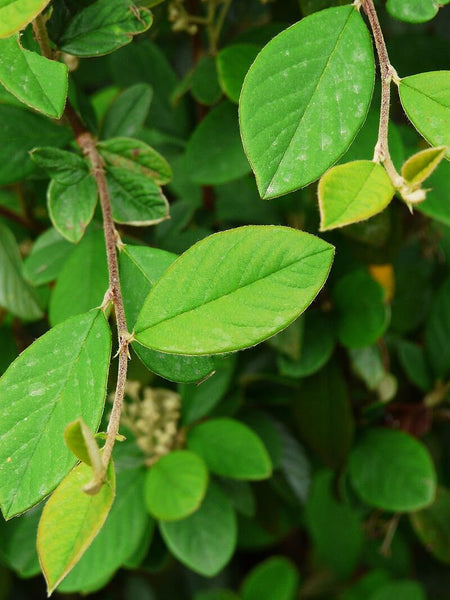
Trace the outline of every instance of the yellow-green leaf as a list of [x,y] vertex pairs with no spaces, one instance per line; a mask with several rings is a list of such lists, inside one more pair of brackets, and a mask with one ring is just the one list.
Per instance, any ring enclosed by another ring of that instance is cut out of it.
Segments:
[[45,506],[38,528],[37,543],[38,553],[43,573],[46,580],[49,595],[79,561],[102,527],[113,503],[115,492],[115,478],[114,469],[111,463],[106,481],[97,495],[87,495],[82,488],[92,480],[92,469],[87,465],[81,463],[62,481]]
[[348,163],[334,167],[327,172],[320,180],[318,189],[322,231],[340,227],[364,220],[380,212],[388,205],[392,198],[395,190],[389,177],[382,166],[371,161],[362,160]]
[[0,38],[5,38],[22,29],[38,15],[45,7],[49,2],[49,0],[0,0]]
[[411,185],[418,186],[431,175],[446,155],[447,149],[446,145],[434,148],[432,147],[417,153],[412,156],[403,164],[401,172],[404,179]]
[[100,476],[103,472],[102,461],[100,451],[94,435],[82,418],[78,418],[77,420],[67,425],[64,434],[66,444],[79,460],[92,467],[94,472],[94,476]]

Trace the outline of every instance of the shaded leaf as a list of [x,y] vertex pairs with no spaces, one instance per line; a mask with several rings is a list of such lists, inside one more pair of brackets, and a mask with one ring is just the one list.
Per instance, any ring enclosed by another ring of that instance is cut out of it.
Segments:
[[104,117],[101,129],[102,137],[106,139],[116,137],[132,137],[137,134],[143,125],[147,117],[151,102],[153,92],[150,86],[142,83],[138,83],[128,88],[116,97],[108,108]]
[[68,186],[78,183],[88,175],[89,171],[88,163],[81,157],[74,153],[52,147],[37,147],[30,154],[33,161],[40,167],[46,170],[51,178],[61,184]]
[[450,563],[450,491],[438,485],[435,500],[432,505],[418,512],[414,512],[409,515],[411,523],[415,532],[427,550],[444,563]]
[[216,57],[218,75],[220,84],[223,90],[231,101],[238,103],[245,76],[260,50],[259,46],[252,44],[233,44],[222,49]]
[[66,260],[74,248],[74,246],[61,236],[56,229],[50,228],[36,239],[30,254],[26,258],[23,265],[25,278],[36,286],[55,280]]
[[430,360],[430,364],[437,378],[445,379],[450,373],[450,346],[449,342],[450,336],[450,278],[448,278],[441,287],[434,298],[426,324],[425,334],[426,352]]
[[273,556],[256,566],[246,577],[242,585],[241,594],[242,600],[276,600],[293,600],[297,597],[299,584],[299,576],[293,563],[285,557],[277,556]]
[[434,0],[388,0],[386,4],[386,9],[394,18],[409,23],[424,23],[434,18],[439,10],[439,3]]

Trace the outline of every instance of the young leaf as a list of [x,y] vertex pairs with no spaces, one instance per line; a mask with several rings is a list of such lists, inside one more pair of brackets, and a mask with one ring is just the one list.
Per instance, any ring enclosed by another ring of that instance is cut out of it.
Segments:
[[88,175],[89,171],[88,163],[80,156],[74,153],[52,147],[37,147],[30,154],[33,161],[40,167],[46,170],[50,177],[57,182],[66,186],[70,186],[78,183]]
[[168,522],[160,522],[160,529],[163,539],[174,556],[193,571],[207,577],[211,577],[220,572],[230,559],[236,546],[237,530],[236,516],[229,501],[215,485],[210,484],[208,491],[199,509],[187,518],[180,521]]
[[424,181],[434,172],[446,154],[447,148],[443,146],[436,148],[428,148],[413,155],[406,161],[402,167],[401,174],[410,185],[415,185],[419,186]]
[[431,506],[416,512],[410,514],[410,521],[415,532],[427,550],[433,554],[436,558],[445,563],[450,564],[450,492],[445,487],[438,486],[435,501]]
[[115,475],[113,466],[111,462],[107,478],[97,495],[87,495],[82,488],[91,482],[92,470],[88,465],[81,463],[62,481],[45,506],[39,523],[37,541],[38,553],[43,573],[47,583],[48,595],[52,593],[57,586],[78,562],[101,529],[107,517],[113,503],[115,492]]
[[357,493],[366,504],[389,511],[400,512],[407,512],[421,509],[427,507],[434,501],[436,489],[436,474],[432,460],[426,448],[417,440],[404,432],[385,429],[373,429],[368,431],[362,441],[356,445],[350,456],[349,467],[349,474],[352,485]]
[[148,30],[152,23],[152,14],[145,8],[137,8],[131,0],[98,0],[78,12],[70,22],[59,41],[59,50],[79,57],[100,56],[111,52],[131,42],[133,36]]
[[36,320],[41,318],[43,314],[32,289],[28,285],[21,275],[21,259],[18,247],[14,236],[10,230],[0,222],[0,306],[21,318],[27,320]]
[[214,234],[200,241],[181,256],[153,287],[143,306],[135,327],[137,341],[148,347],[164,352],[196,355],[220,353],[238,350],[256,344],[286,327],[310,304],[325,282],[333,259],[333,246],[309,234],[284,227],[249,226]]
[[73,318],[52,329],[37,340],[15,360],[0,380],[0,503],[4,517],[8,519],[30,508],[52,491],[77,460],[64,444],[63,433],[68,422],[81,416],[92,431],[97,429],[103,410],[111,345],[110,330],[102,311],[93,311]]
[[243,583],[241,593],[242,600],[276,600],[295,600],[298,594],[299,580],[298,572],[292,562],[286,558],[281,556],[273,556],[259,564],[248,574]]
[[62,116],[66,100],[68,84],[68,73],[67,66],[63,63],[48,59],[34,52],[29,51],[21,47],[19,35],[0,40],[0,82],[13,94],[20,100],[29,106],[47,115],[58,119]]
[[401,79],[399,86],[400,99],[407,116],[416,128],[432,146],[447,146],[447,156],[450,160],[450,129],[448,125],[450,117],[450,71],[436,71],[434,72],[422,73]]
[[143,125],[147,117],[151,102],[153,92],[150,86],[143,83],[139,83],[128,88],[115,98],[105,114],[101,130],[102,137],[106,139],[120,136],[127,137],[132,137],[137,134]]
[[5,38],[10,36],[16,32],[22,29],[36,17],[39,13],[43,11],[50,0],[3,0],[0,5],[0,38]]
[[220,85],[225,93],[234,103],[238,104],[241,90],[245,77],[251,65],[255,59],[260,49],[259,46],[252,44],[233,44],[222,49],[217,56],[216,61]]
[[48,209],[50,218],[54,226],[59,232],[64,237],[72,243],[77,243],[82,238],[87,227],[92,219],[97,201],[97,189],[95,180],[92,175],[87,175],[77,182],[71,185],[66,185],[55,180],[51,180],[47,193]]
[[333,167],[323,175],[319,182],[318,191],[321,220],[321,232],[364,220],[382,211],[389,203],[393,197],[395,190],[389,177],[384,168],[379,164],[369,161],[360,160]]
[[354,6],[341,6],[310,15],[277,36],[261,51],[246,76],[240,97],[240,123],[244,147],[255,174],[261,196],[266,199],[286,194],[310,183],[322,175],[349,146],[365,119],[372,96],[374,80],[374,61],[370,36],[361,16]]
[[187,437],[187,447],[201,456],[210,470],[214,473],[225,477],[248,480],[260,480],[270,477],[272,470],[270,458],[264,445],[259,437],[249,428],[239,421],[226,418],[213,419],[197,425],[190,430]]
[[79,460],[92,467],[95,481],[102,476],[103,471],[102,466],[102,460],[99,447],[93,433],[85,423],[82,418],[79,418],[66,426],[64,433],[65,442],[67,446]]
[[187,517],[198,509],[205,496],[209,480],[208,471],[201,457],[193,452],[177,450],[163,456],[148,470],[145,489],[146,504],[149,512],[155,517],[164,521],[176,521]]
[[435,0],[388,0],[386,4],[387,11],[396,19],[409,23],[423,23],[429,21],[435,17],[439,9],[439,3]]

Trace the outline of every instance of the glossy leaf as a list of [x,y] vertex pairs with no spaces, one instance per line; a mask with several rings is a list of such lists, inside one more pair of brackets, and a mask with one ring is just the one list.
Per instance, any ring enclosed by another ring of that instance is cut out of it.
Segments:
[[401,174],[408,183],[414,185],[419,185],[429,177],[435,170],[445,156],[447,149],[446,147],[440,147],[436,148],[429,148],[411,156],[404,164],[402,167]]
[[448,146],[446,157],[450,159],[450,129],[449,125],[450,115],[450,71],[436,71],[434,72],[422,73],[401,79],[399,86],[399,92],[402,105],[408,117],[416,128],[432,146]]
[[256,566],[246,577],[242,585],[241,596],[242,600],[260,600],[263,598],[266,600],[293,600],[297,597],[299,584],[299,576],[295,567],[291,561],[284,557],[278,556],[273,556]]
[[22,48],[18,35],[4,39],[0,39],[0,82],[21,101],[31,107],[51,117],[59,119],[62,115],[65,106],[68,84],[67,66],[63,63],[48,59],[36,53]]
[[406,433],[384,429],[373,429],[368,431],[360,443],[356,445],[350,456],[349,467],[349,472],[351,483],[357,493],[366,504],[389,511],[400,512],[414,511],[428,506],[433,503],[436,490],[436,473],[430,456],[426,448],[418,441]]
[[75,153],[52,147],[38,147],[33,150],[30,155],[34,162],[40,167],[46,170],[50,177],[59,183],[68,186],[78,183],[88,175],[89,171],[88,163]]
[[35,296],[33,291],[22,277],[21,272],[21,259],[18,247],[13,234],[6,226],[0,223],[0,306],[6,309],[15,315],[25,320],[36,320],[42,317],[42,311]]
[[239,421],[225,418],[214,419],[198,424],[188,432],[187,441],[188,448],[202,457],[211,472],[226,477],[248,480],[260,480],[270,477],[272,470],[270,458],[262,441],[252,430]]
[[240,99],[240,122],[244,147],[255,174],[262,198],[273,198],[307,185],[322,175],[349,146],[365,119],[372,95],[374,76],[374,62],[370,36],[361,16],[353,5],[329,9],[306,17],[274,38],[259,54],[246,77]]
[[82,179],[72,185],[66,185],[55,180],[52,180],[48,188],[47,194],[48,208],[50,218],[54,226],[62,236],[73,243],[77,243],[82,238],[87,227],[92,219],[97,201],[97,189],[95,180],[92,175],[87,175]]
[[0,38],[5,38],[22,29],[36,17],[46,6],[50,0],[3,0],[0,6]]
[[143,125],[147,117],[151,102],[153,92],[151,87],[146,84],[138,83],[128,88],[116,97],[108,109],[104,117],[101,130],[102,136],[105,139],[117,137],[132,137],[137,134]]
[[396,19],[409,23],[424,23],[434,18],[438,12],[439,4],[436,0],[388,0],[386,4],[387,11]]
[[369,161],[356,161],[334,167],[324,174],[319,183],[318,191],[321,220],[321,232],[364,220],[382,211],[392,200],[395,190],[389,177],[384,168],[379,164]]
[[81,463],[62,481],[45,506],[38,528],[37,545],[41,567],[47,583],[49,595],[77,563],[90,545],[104,524],[113,503],[115,492],[115,476],[112,462],[105,483],[96,495],[87,495],[82,488],[89,483],[92,477],[92,470],[88,465]]
[[257,45],[251,44],[233,44],[222,49],[217,56],[216,61],[220,85],[229,99],[238,104],[241,90],[245,77],[251,65],[255,59],[260,49]]
[[135,7],[131,0],[98,0],[77,13],[66,28],[59,42],[59,49],[67,53],[80,57],[99,56],[109,53],[131,42],[133,35],[146,31],[152,25],[152,15],[147,9]]
[[136,323],[136,339],[144,345],[160,351],[198,355],[232,351],[253,345],[278,332],[295,319],[312,301],[324,283],[331,265],[333,254],[332,246],[306,233],[283,227],[250,226],[218,233],[201,240],[180,257],[155,285],[146,300]]
[[163,456],[148,470],[145,489],[146,503],[149,512],[155,517],[164,521],[175,521],[187,517],[198,509],[206,493],[209,478],[208,471],[201,457],[193,452],[177,450]]
[[414,512],[410,514],[410,521],[415,532],[427,550],[433,554],[436,558],[445,563],[450,564],[450,492],[445,488],[438,486],[435,500],[432,505],[420,511]]
[[0,442],[0,504],[5,518],[10,518],[28,509],[51,492],[75,463],[76,459],[64,444],[63,434],[66,424],[80,416],[94,432],[97,428],[103,411],[111,345],[110,330],[102,311],[92,311],[69,320],[52,329],[29,346],[12,364],[0,380],[0,419],[1,425]]
[[165,543],[176,558],[193,571],[207,577],[211,577],[220,572],[230,559],[235,549],[237,533],[236,517],[229,501],[215,486],[211,484],[200,508],[194,513],[185,519],[173,522],[160,522],[160,530]]

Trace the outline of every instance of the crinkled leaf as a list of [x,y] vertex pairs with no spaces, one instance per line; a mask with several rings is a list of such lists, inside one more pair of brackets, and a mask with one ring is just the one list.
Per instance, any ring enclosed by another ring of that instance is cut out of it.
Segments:
[[50,0],[3,0],[0,4],[0,38],[5,38],[22,29],[36,17],[46,6]]
[[87,162],[77,154],[56,148],[52,147],[37,147],[30,154],[33,161],[40,167],[46,170],[51,178],[61,184],[68,186],[75,184],[79,182],[86,177],[89,172],[89,167]]
[[125,137],[133,137],[142,127],[147,117],[151,102],[153,92],[151,87],[144,83],[138,83],[128,88],[116,97],[106,112],[103,121],[101,130],[102,136],[105,139],[122,136]]
[[333,259],[333,247],[310,234],[284,227],[248,226],[215,234],[203,239],[185,252],[157,282],[147,298],[136,323],[136,339],[145,346],[164,352],[196,355],[228,352],[251,346],[276,333],[291,323],[310,304],[325,282]]
[[252,44],[233,44],[222,49],[217,56],[216,61],[220,85],[229,99],[238,104],[241,90],[245,77],[251,65],[255,59],[260,49],[259,46]]
[[26,349],[12,364],[0,380],[0,421],[1,425],[0,442],[0,502],[5,518],[10,518],[26,510],[38,502],[53,490],[76,462],[75,456],[65,447],[63,435],[67,423],[81,416],[94,432],[98,426],[103,411],[111,345],[110,330],[102,311],[93,311],[70,319],[47,332]]
[[259,54],[246,76],[240,99],[240,122],[244,147],[255,174],[262,198],[272,198],[293,191],[314,181],[332,165],[349,146],[365,119],[372,95],[374,79],[374,61],[370,36],[361,16],[353,5],[329,9],[306,17],[274,38]]

